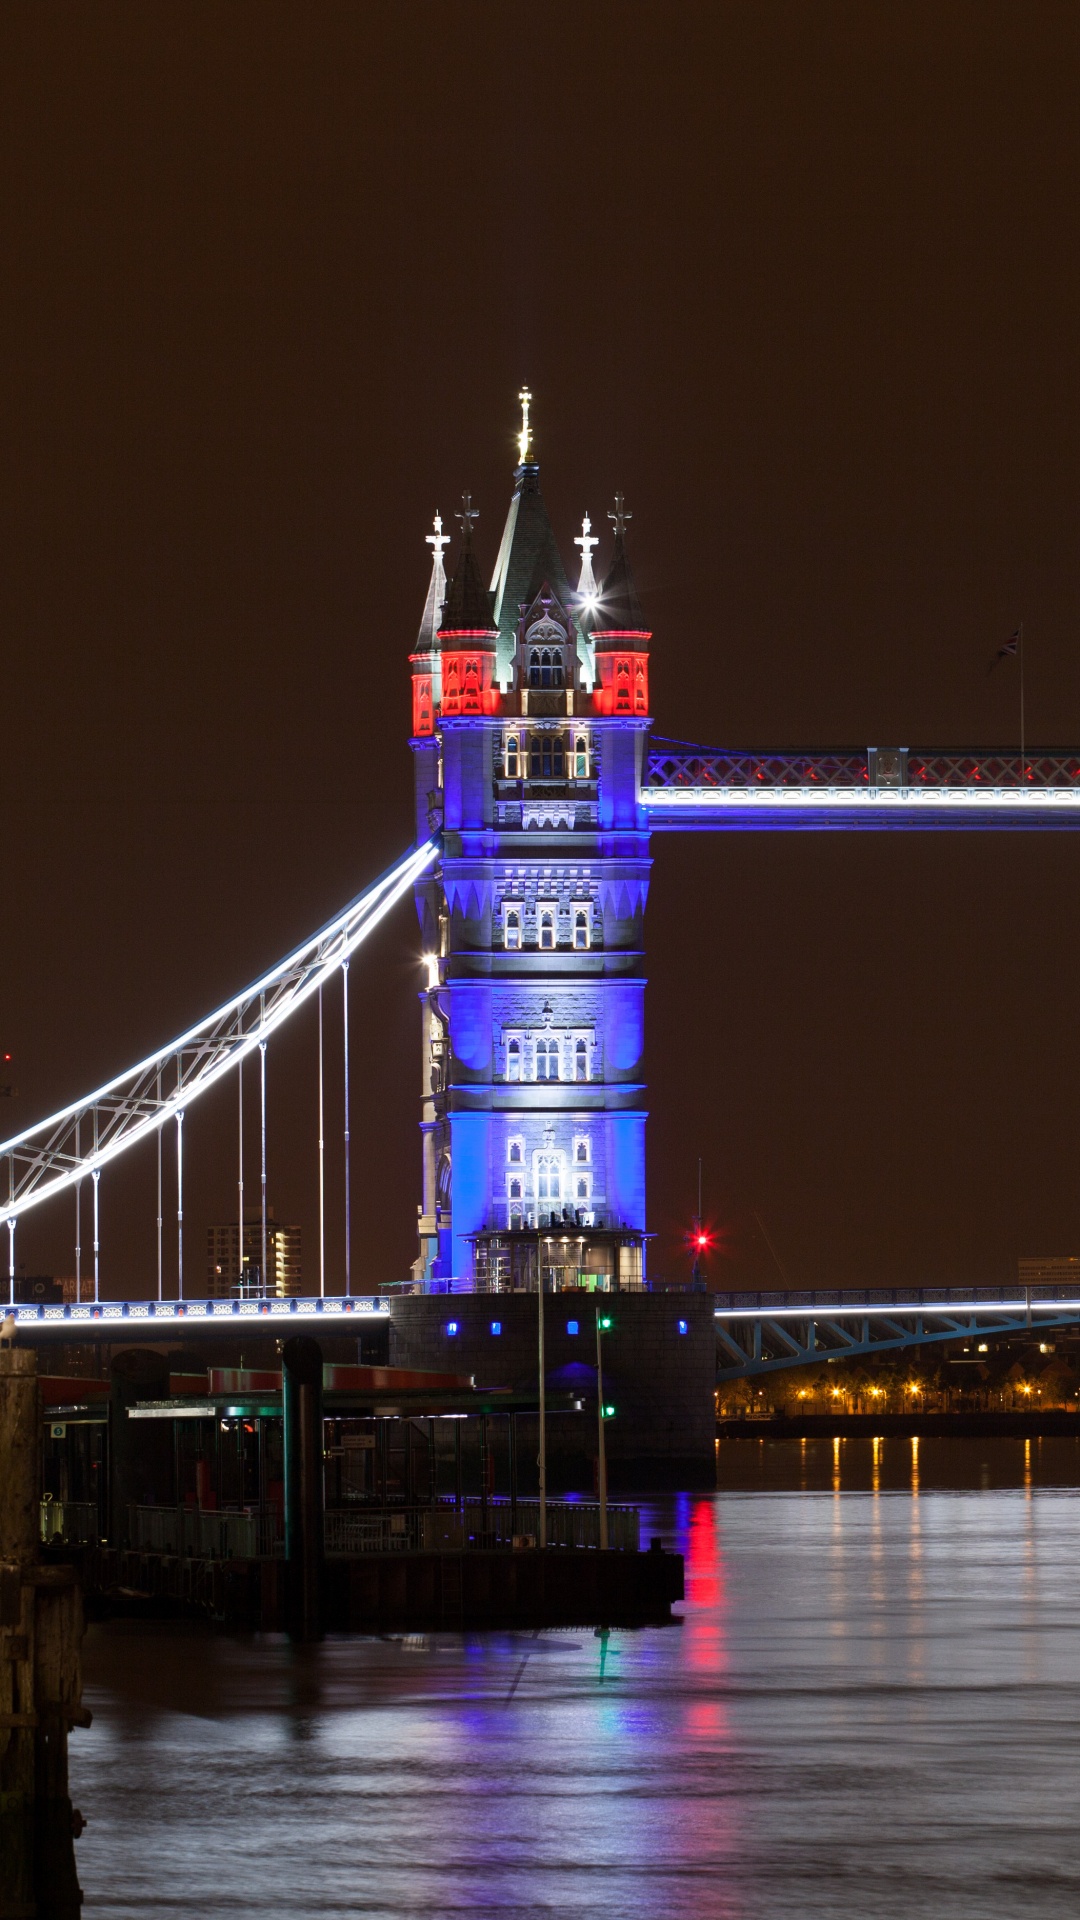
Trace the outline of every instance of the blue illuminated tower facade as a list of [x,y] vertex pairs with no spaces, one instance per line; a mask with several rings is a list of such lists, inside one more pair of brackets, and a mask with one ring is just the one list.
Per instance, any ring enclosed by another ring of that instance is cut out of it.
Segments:
[[431,584],[411,664],[418,837],[441,831],[443,855],[416,892],[428,972],[423,995],[423,1194],[415,1275],[433,1289],[498,1290],[552,1286],[640,1287],[643,1282],[646,1223],[643,922],[650,870],[648,829],[639,801],[648,718],[648,632],[631,576],[621,496],[614,512],[614,550],[602,587],[594,584],[589,521],[582,523],[580,578],[571,589],[542,497],[525,418],[512,498],[490,589],[480,571],[468,495],[460,515],[461,537],[449,585],[444,578],[442,523],[436,523]]

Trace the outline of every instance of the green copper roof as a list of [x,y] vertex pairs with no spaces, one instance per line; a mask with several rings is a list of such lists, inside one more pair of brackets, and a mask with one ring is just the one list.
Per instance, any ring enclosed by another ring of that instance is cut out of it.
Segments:
[[568,615],[572,613],[572,594],[540,489],[538,465],[528,464],[516,469],[514,490],[492,583],[501,654],[509,658],[515,643],[520,607],[531,603],[546,583],[560,600]]

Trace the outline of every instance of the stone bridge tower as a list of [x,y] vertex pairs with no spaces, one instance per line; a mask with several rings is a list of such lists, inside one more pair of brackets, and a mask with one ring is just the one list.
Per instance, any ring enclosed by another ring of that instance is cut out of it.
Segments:
[[441,521],[434,523],[432,580],[411,664],[418,837],[442,830],[442,859],[416,891],[429,976],[423,994],[423,1193],[415,1274],[438,1290],[536,1288],[538,1260],[547,1286],[637,1287],[643,1282],[646,1233],[643,921],[650,867],[648,827],[638,800],[649,717],[648,632],[630,571],[622,497],[613,511],[614,549],[602,586],[593,579],[591,522],[583,521],[579,581],[571,589],[541,493],[525,395],[514,488],[490,590],[479,571],[470,496],[463,497],[456,565],[446,586]]

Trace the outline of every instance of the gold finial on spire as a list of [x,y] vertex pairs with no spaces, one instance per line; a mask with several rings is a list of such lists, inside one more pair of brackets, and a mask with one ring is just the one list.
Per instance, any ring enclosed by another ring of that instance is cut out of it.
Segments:
[[523,465],[529,462],[531,454],[530,408],[532,397],[530,389],[525,385],[519,392],[518,397],[522,407],[522,426],[518,438],[519,464]]

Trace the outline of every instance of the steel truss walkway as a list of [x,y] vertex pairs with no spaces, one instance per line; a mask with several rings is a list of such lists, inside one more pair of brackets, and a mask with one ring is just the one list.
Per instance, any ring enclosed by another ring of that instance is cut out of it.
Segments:
[[1074,830],[1080,827],[1080,756],[1074,748],[927,749],[883,748],[758,752],[702,746],[652,737],[639,799],[652,831],[917,830]]
[[803,1366],[946,1342],[1012,1334],[1036,1339],[1042,1332],[1080,1325],[1080,1301],[1070,1289],[1041,1285],[1024,1292],[1013,1288],[948,1289],[876,1289],[863,1292],[741,1295],[716,1295],[715,1322],[718,1347],[717,1381],[728,1381]]

